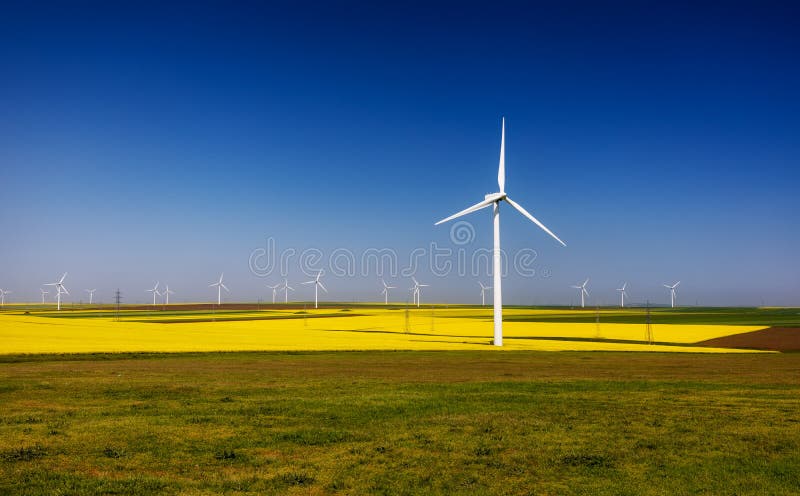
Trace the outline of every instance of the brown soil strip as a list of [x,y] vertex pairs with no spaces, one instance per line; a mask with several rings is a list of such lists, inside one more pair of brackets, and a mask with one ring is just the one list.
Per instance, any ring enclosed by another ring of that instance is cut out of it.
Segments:
[[696,343],[697,345],[702,346],[730,348],[740,348],[777,351],[786,352],[795,352],[800,351],[800,328],[794,327],[771,327],[771,328],[716,338]]

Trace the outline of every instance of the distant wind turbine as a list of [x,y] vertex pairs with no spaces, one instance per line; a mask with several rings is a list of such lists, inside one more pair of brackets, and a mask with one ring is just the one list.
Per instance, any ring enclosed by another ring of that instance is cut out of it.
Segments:
[[396,289],[396,287],[387,285],[387,284],[384,279],[381,279],[382,284],[384,289],[380,292],[385,296],[385,304],[388,305],[388,297],[389,289]]
[[615,290],[620,292],[621,300],[621,308],[624,308],[624,304],[626,293],[627,282],[625,282],[621,288],[618,288]]
[[585,306],[585,302],[584,297],[589,295],[588,290],[587,292],[586,286],[589,281],[588,277],[582,284],[570,286],[573,287],[571,288],[578,289],[580,294],[581,300],[581,307],[584,308]]
[[0,307],[4,306],[5,299],[5,295],[13,293],[11,291],[0,289]]
[[69,294],[63,283],[67,275],[66,271],[59,281],[54,283],[48,283],[43,285],[51,286],[55,286],[57,290],[57,310],[61,310],[61,294],[63,293],[68,295]]
[[96,290],[97,289],[86,289],[85,292],[89,293],[90,299],[89,304],[91,305],[93,301],[93,295]]
[[273,286],[268,285],[266,286],[272,290],[272,302],[274,305],[276,298],[276,294],[278,290],[280,287],[280,283]]
[[285,278],[283,283],[280,289],[284,290],[285,296],[285,303],[288,303],[288,290],[295,291],[294,288],[290,287],[288,284],[288,280]]
[[488,289],[489,290],[493,288],[490,286],[484,286],[479,280],[478,284],[480,285],[481,291],[480,291],[482,302],[482,306],[485,306],[485,293]]
[[672,285],[663,284],[664,287],[670,290],[671,303],[671,307],[674,308],[675,304],[676,294],[676,289],[679,284],[680,284],[680,280]]
[[327,293],[327,290],[321,282],[320,279],[324,271],[320,270],[317,275],[316,278],[310,281],[300,283],[305,285],[309,284],[313,284],[315,289],[315,309],[318,308],[318,289],[320,288]]
[[221,293],[222,289],[225,289],[227,293],[230,290],[224,285],[223,280],[224,273],[221,273],[220,277],[218,281],[218,282],[210,284],[209,287],[217,287],[218,289],[218,305],[221,305]]
[[412,289],[417,307],[419,307],[421,302],[421,289],[419,288],[426,287],[430,286],[427,284],[420,284],[412,275],[412,279],[414,283],[414,287]]
[[42,298],[42,304],[45,304],[45,295],[49,294],[49,292],[44,290],[40,288],[40,290]]
[[493,230],[494,236],[493,259],[494,323],[494,338],[493,345],[502,347],[502,308],[501,271],[500,228],[499,214],[501,201],[505,201],[512,207],[546,232],[560,243],[566,246],[561,240],[538,220],[520,205],[510,199],[505,192],[505,128],[503,119],[502,124],[501,143],[498,173],[498,180],[499,192],[486,195],[484,200],[436,223],[438,225],[448,221],[490,206],[493,206]]
[[170,294],[174,294],[174,291],[171,291],[169,288],[168,284],[167,284],[163,293],[161,294],[165,296],[165,304],[168,305],[169,305],[169,298]]
[[161,296],[161,294],[158,290],[159,284],[158,280],[152,289],[145,290],[147,291],[145,292],[152,292],[153,294],[153,306],[156,306],[156,298],[157,296]]

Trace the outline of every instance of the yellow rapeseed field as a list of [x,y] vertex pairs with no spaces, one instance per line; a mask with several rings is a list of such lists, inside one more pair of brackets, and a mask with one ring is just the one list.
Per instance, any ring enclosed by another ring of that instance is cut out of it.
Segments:
[[[691,346],[698,341],[760,329],[752,326],[700,325],[652,325],[654,341],[670,344],[645,345],[645,326],[641,324],[551,323],[510,321],[504,324],[504,348],[489,346],[492,335],[491,309],[414,309],[406,313],[404,309],[358,308],[349,313],[336,309],[309,310],[306,318],[289,309],[234,314],[232,321],[196,321],[214,317],[210,314],[160,315],[156,313],[138,315],[127,311],[119,322],[107,317],[58,317],[12,313],[0,314],[0,354],[27,353],[140,352],[234,351],[259,350],[469,350],[636,351],[684,352],[742,352],[746,351]],[[508,309],[506,316],[530,314],[531,310]],[[275,320],[245,320],[273,316]]]

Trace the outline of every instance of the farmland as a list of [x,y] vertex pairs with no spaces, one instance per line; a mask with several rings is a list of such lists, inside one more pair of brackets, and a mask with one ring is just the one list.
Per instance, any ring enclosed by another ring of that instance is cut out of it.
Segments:
[[645,309],[506,308],[506,347],[490,346],[491,310],[477,307],[327,306],[312,311],[299,306],[232,304],[214,308],[198,305],[162,307],[72,307],[60,312],[44,306],[6,306],[0,317],[0,494],[686,494],[697,493],[788,494],[800,492],[800,353],[757,353],[752,339],[737,349],[730,339],[782,329],[789,340],[798,333],[797,309],[651,309],[652,345],[646,340]]
[[[39,353],[248,351],[410,350],[491,350],[491,308],[434,305],[420,308],[382,305],[329,306],[310,311],[301,305],[285,306],[224,305],[220,308],[197,304],[166,307],[126,307],[118,313],[110,307],[79,307],[57,312],[47,306],[8,307],[0,315],[0,354]],[[504,310],[506,350],[589,351],[670,351],[720,352],[733,350],[723,347],[696,346],[698,343],[777,326],[793,327],[800,325],[797,309],[652,309],[648,334],[646,309],[614,309],[582,310],[511,307]]]
[[507,494],[787,494],[800,492],[800,354],[556,353],[517,351],[490,354],[476,351],[424,352],[368,352],[340,353],[233,353],[137,354],[6,357],[0,368],[0,494]]

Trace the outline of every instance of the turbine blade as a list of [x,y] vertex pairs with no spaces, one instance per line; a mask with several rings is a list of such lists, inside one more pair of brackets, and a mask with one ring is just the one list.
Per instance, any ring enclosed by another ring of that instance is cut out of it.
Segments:
[[317,283],[321,289],[327,293],[327,289],[325,287],[321,282],[317,281]]
[[504,194],[505,180],[505,122],[503,117],[502,121],[501,144],[498,172],[498,183],[500,192]]
[[230,292],[229,290],[224,284],[220,283],[220,286],[228,292]]
[[506,201],[519,212],[533,222],[556,240],[563,246],[567,245],[560,239],[551,231],[543,224],[520,205],[515,202],[506,196],[505,198]]
[[65,272],[62,276],[60,280],[59,279],[59,283],[63,283],[64,280],[67,275],[67,272]]
[[680,283],[680,281],[676,282],[673,286],[673,288],[676,288]]
[[502,194],[494,194],[480,202],[435,223],[435,225],[439,225],[443,223],[462,216],[487,207],[493,204],[497,199],[502,198]]

